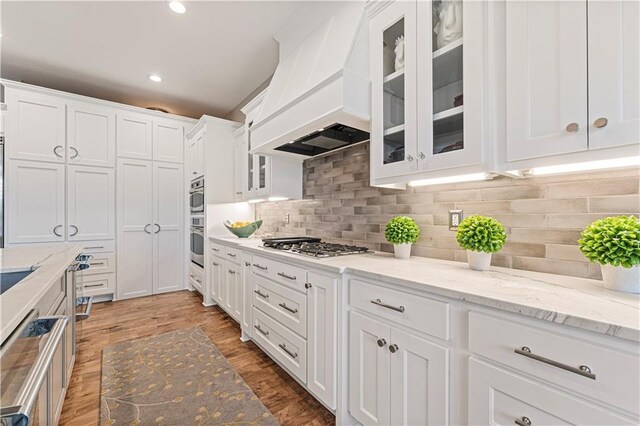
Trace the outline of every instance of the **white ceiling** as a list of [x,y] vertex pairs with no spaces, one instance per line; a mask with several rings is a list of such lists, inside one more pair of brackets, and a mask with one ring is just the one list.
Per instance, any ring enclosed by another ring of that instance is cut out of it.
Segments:
[[[298,6],[299,2],[281,1],[206,1],[184,2],[188,11],[182,15],[171,12],[166,1],[57,2],[1,1],[1,37],[0,75],[4,78],[143,107],[156,106],[177,114],[198,118],[203,114],[224,117],[258,86],[272,75],[278,62],[278,45],[272,36]],[[153,83],[147,78],[150,73],[158,73],[163,79],[163,83]]]

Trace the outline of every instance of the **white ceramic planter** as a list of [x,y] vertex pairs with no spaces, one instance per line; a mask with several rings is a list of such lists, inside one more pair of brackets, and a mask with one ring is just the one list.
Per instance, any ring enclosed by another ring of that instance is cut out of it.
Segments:
[[467,250],[467,256],[469,267],[474,270],[480,271],[484,271],[489,270],[491,261],[491,253],[479,252]]
[[412,244],[408,243],[404,244],[395,244],[394,247],[394,253],[396,258],[401,259],[409,259],[411,254],[411,250]]
[[636,266],[631,268],[617,267],[609,265],[601,265],[601,268],[604,287],[616,291],[636,294],[640,293],[640,266]]

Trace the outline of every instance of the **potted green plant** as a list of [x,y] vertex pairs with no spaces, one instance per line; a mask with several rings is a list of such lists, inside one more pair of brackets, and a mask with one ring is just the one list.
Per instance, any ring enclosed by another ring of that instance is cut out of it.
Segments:
[[615,217],[608,217],[594,221],[582,232],[581,237],[578,241],[579,249],[589,260],[600,264],[604,286],[612,290],[633,293],[640,293],[640,219],[633,216],[617,216]]
[[390,220],[386,225],[385,232],[385,236],[388,242],[394,244],[394,253],[396,258],[407,259],[410,257],[412,244],[415,243],[420,235],[420,229],[414,219],[406,216],[397,216]]
[[491,261],[491,254],[501,250],[506,240],[506,233],[502,224],[493,218],[477,215],[473,215],[466,218],[459,224],[456,236],[456,240],[461,247],[467,250],[467,258],[470,268],[474,270],[484,271],[489,269]]

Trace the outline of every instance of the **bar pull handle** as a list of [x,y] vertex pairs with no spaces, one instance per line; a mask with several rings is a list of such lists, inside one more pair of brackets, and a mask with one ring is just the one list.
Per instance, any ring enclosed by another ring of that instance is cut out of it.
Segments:
[[531,426],[532,424],[531,420],[527,417],[524,416],[518,419],[515,419],[515,424],[519,426]]
[[369,301],[373,304],[392,310],[403,313],[405,312],[405,307],[403,306],[395,307],[397,306],[389,305],[384,303],[379,299]]
[[577,368],[566,364],[555,361],[533,353],[529,347],[523,346],[523,347],[514,349],[515,353],[535,360],[585,377],[596,381],[596,376],[587,365],[581,365]]
[[290,280],[294,280],[294,281],[298,278],[295,276],[291,276],[286,274],[282,272],[278,272],[277,275]]
[[295,314],[296,313],[298,312],[298,309],[291,308],[286,305],[286,303],[282,302],[284,303],[280,303],[279,306],[288,311]]
[[255,293],[261,297],[267,299],[269,298],[269,295],[267,294],[262,293],[260,290],[255,290],[254,293]]
[[254,327],[262,334],[266,336],[269,335],[269,332],[265,330],[264,330],[259,326],[261,325],[255,325]]
[[231,253],[227,253],[227,257],[228,256],[232,258],[236,258],[238,256],[235,254]]
[[282,350],[286,352],[290,357],[294,359],[298,357],[298,353],[295,353],[286,348],[286,344],[282,343],[278,345]]
[[266,271],[268,270],[268,268],[259,264],[255,263],[254,262],[253,266],[261,270]]

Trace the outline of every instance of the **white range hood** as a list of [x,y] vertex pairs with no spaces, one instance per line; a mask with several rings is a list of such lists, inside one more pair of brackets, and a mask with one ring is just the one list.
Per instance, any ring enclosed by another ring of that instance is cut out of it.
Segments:
[[365,1],[330,2],[304,2],[274,36],[280,44],[280,61],[266,94],[258,116],[251,126],[251,152],[301,158],[306,157],[275,149],[288,143],[337,124],[368,132],[370,127],[370,98],[368,28],[364,15]]

